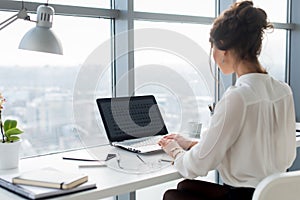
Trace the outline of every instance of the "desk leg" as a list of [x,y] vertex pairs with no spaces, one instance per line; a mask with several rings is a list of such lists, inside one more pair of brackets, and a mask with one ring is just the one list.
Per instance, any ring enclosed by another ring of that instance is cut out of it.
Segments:
[[136,200],[136,192],[134,192],[136,191],[124,194],[118,195],[114,197],[114,200]]

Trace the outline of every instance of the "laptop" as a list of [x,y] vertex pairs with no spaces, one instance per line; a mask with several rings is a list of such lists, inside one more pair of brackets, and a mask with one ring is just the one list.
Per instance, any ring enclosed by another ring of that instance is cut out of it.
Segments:
[[168,134],[168,132],[154,96],[152,95],[145,96],[122,97],[110,98],[100,98],[96,100],[103,123],[106,131],[107,137],[111,145],[125,149],[137,153],[147,153],[161,150],[161,147],[157,143],[164,135]]

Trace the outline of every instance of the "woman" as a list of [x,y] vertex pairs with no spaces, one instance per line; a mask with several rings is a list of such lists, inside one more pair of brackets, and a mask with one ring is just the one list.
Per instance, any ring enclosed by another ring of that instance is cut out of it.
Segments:
[[[164,200],[199,199],[240,199],[244,200],[251,199],[255,188],[262,179],[274,173],[286,171],[291,165],[295,158],[295,113],[292,92],[288,85],[272,78],[261,65],[258,60],[261,48],[264,31],[273,27],[267,20],[267,15],[262,9],[253,7],[252,1],[244,1],[234,4],[214,21],[210,34],[213,57],[218,66],[224,74],[236,73],[237,79],[236,84],[228,89],[215,108],[209,129],[203,134],[199,142],[188,140],[177,134],[166,135],[159,143],[166,152],[175,159],[174,164],[177,169],[186,179],[178,184],[177,189],[169,190],[164,194]],[[220,185],[192,179],[198,176],[205,176],[209,171],[214,169],[218,170],[225,185]]]

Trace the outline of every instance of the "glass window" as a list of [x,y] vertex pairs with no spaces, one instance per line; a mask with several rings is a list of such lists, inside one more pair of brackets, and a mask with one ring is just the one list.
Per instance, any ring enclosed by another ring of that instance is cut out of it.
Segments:
[[270,21],[273,22],[277,22],[286,23],[287,21],[287,20],[288,0],[275,1],[271,0],[253,0],[255,6],[259,7],[265,10],[267,14]]
[[261,63],[271,75],[278,79],[278,80],[285,81],[286,61],[286,48],[287,50],[286,40],[287,30],[277,29],[275,29],[274,32],[270,33],[266,33],[265,37],[263,41],[261,55],[259,58],[261,62]]
[[[286,55],[287,47],[286,40],[287,30],[275,29],[273,33],[269,34],[266,34],[265,38],[263,42],[263,48],[261,53],[260,60],[262,64],[272,76],[282,81],[286,80],[285,74],[286,70]],[[254,5],[260,7],[266,11],[268,17],[271,22],[275,22],[286,23],[288,14],[287,10],[288,10],[288,0],[278,1],[275,2],[270,0],[254,0]]]
[[[98,144],[106,142],[105,136],[98,132],[96,123],[92,124],[99,115],[95,103],[95,96],[111,96],[111,76],[109,64],[105,73],[96,77],[97,87],[92,89],[89,84],[92,80],[84,70],[97,59],[90,62],[90,56],[92,52],[104,43],[109,43],[110,33],[110,20],[103,19],[62,16],[54,16],[53,30],[60,39],[64,50],[64,55],[56,55],[29,51],[19,50],[18,45],[25,33],[36,24],[19,20],[7,27],[0,32],[1,53],[0,74],[0,90],[7,100],[3,113],[3,119],[10,118],[17,119],[20,125],[24,130],[22,148],[22,156],[29,156],[74,148],[82,147],[82,138],[88,134],[94,134],[82,127],[76,121],[76,116],[73,109],[79,106],[83,107],[86,115],[91,116],[87,118],[83,116],[80,120],[93,127],[96,133],[93,138]],[[83,87],[85,90],[83,95],[89,98],[80,105],[77,106],[76,94],[83,91]],[[0,12],[1,19],[5,19],[16,13],[9,12]],[[81,91],[77,91],[79,86]]]
[[[140,21],[135,21],[134,45],[135,45],[134,57],[135,69],[135,95],[142,95],[153,94],[156,98],[169,132],[174,133],[179,132],[191,136],[195,136],[192,131],[195,131],[193,124],[198,123],[202,123],[204,130],[208,124],[210,114],[208,106],[214,99],[213,93],[214,79],[209,69],[209,55],[210,45],[208,40],[210,27],[209,25],[158,22]],[[178,181],[174,181],[159,185],[160,186],[137,191],[137,197],[143,199],[147,198],[151,194],[155,194],[159,199],[169,187],[175,187]],[[215,180],[214,172],[210,172],[206,178],[209,182]],[[147,31],[151,28],[150,32]]]
[[[161,108],[167,127],[170,132],[187,132],[189,129],[189,124],[195,122],[207,125],[209,118],[209,114],[208,105],[214,100],[213,91],[214,79],[209,66],[209,55],[210,45],[208,41],[210,26],[204,25],[167,23],[159,22],[135,21],[135,48],[137,49],[134,56],[135,62],[135,80],[136,94],[140,95],[145,94],[154,94]],[[137,46],[139,43],[138,39],[145,40],[151,45],[152,38],[154,46]],[[142,28],[154,28],[154,32],[147,34],[147,29]],[[166,38],[163,36],[165,31],[171,31],[166,34]],[[144,35],[140,36],[142,30]],[[158,34],[160,37],[153,37]],[[163,41],[172,41],[166,43]]]
[[[110,0],[87,0],[89,1],[83,0],[25,0],[28,2],[35,2],[39,3],[44,4],[48,2],[50,4],[48,5],[55,4],[65,5],[78,6],[87,7],[104,8],[110,8]],[[21,0],[15,0],[18,1],[23,1]],[[26,8],[26,3],[25,6]]]
[[177,14],[186,15],[201,16],[214,17],[215,15],[215,1],[211,0],[201,0],[203,1],[195,0],[184,0],[186,1],[178,0],[150,0],[152,1],[146,0],[135,0],[134,3],[134,10],[137,11],[149,12],[160,13]]

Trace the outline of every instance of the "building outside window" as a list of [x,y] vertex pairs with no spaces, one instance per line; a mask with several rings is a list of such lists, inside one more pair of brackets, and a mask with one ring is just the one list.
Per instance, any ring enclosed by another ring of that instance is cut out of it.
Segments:
[[[64,55],[57,55],[21,50],[17,49],[23,35],[36,24],[19,20],[2,30],[0,40],[1,44],[0,83],[0,90],[7,100],[3,113],[3,118],[13,118],[18,120],[19,124],[24,130],[22,147],[25,151],[21,151],[23,157],[60,151],[82,147],[80,138],[83,133],[78,126],[74,123],[73,102],[73,98],[74,88],[80,71],[89,55],[103,42],[110,39],[110,20],[84,17],[60,16],[54,16],[53,30],[60,39],[63,45]],[[109,70],[105,78],[105,84],[98,85],[98,92],[94,95],[103,96],[111,96],[111,75]],[[0,11],[1,21],[11,16],[16,13]],[[36,17],[30,13],[31,18]],[[97,116],[90,116],[94,118]]]

